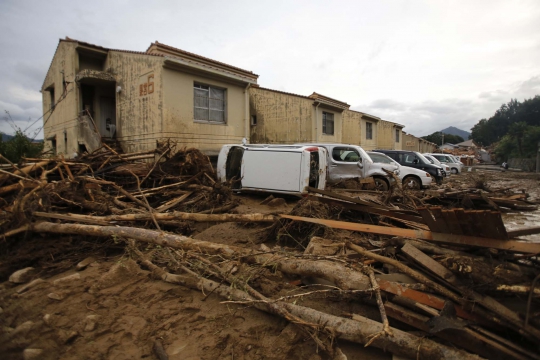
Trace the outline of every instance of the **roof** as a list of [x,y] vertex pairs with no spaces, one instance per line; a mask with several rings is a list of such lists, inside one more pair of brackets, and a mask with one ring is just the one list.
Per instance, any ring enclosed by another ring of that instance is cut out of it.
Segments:
[[161,43],[156,40],[155,42],[151,43],[147,50],[146,50],[145,54],[165,56],[168,55],[176,56],[181,58],[186,57],[212,64],[242,73],[251,77],[258,78],[258,74],[255,74],[251,71],[240,68],[218,61],[199,55],[177,48]]
[[283,94],[288,95],[299,97],[311,100],[313,100],[313,99],[307,96],[287,92],[273,89],[263,87],[256,85],[252,85],[252,88],[255,88],[268,91],[279,93]]
[[475,146],[475,147],[477,146],[472,139],[465,141],[454,145],[457,146],[461,146],[468,147]]
[[346,103],[326,96],[315,92],[314,92],[309,96],[308,97],[322,103],[324,103],[342,108],[349,109],[350,105]]

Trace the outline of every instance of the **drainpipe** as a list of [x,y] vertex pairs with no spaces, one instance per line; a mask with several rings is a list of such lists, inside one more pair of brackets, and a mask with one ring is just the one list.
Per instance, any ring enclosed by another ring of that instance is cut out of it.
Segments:
[[315,109],[316,116],[315,129],[315,141],[317,144],[318,140],[318,107],[320,106],[320,102],[319,101]]
[[251,82],[250,84],[249,82],[244,91],[245,91],[245,137],[248,143],[250,143],[249,128],[250,123],[249,108],[249,95],[248,91],[251,86]]

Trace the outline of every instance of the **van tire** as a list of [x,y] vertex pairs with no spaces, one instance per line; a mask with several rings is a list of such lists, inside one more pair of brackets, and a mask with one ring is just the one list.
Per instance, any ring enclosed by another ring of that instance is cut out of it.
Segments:
[[451,168],[452,175],[453,174],[458,174],[458,170],[455,168]]
[[404,178],[402,182],[403,186],[409,189],[411,189],[418,190],[422,188],[422,185],[421,181],[418,177],[412,176],[408,176]]
[[384,192],[388,191],[389,187],[389,186],[388,182],[384,179],[379,177],[375,177],[374,179],[376,187],[376,189]]

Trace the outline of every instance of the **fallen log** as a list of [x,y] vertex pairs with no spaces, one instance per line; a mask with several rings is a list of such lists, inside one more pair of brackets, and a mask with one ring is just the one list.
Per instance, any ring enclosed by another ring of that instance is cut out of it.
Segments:
[[[358,315],[352,320],[331,315],[310,308],[279,301],[278,305],[289,313],[306,322],[316,324],[320,327],[325,329],[339,338],[364,345],[369,342],[372,335],[380,333],[383,329],[383,324]],[[393,336],[380,336],[373,340],[371,345],[394,354],[411,358],[428,359],[479,359],[479,357],[470,353],[440,344],[428,339],[415,336],[395,328],[390,328]],[[243,291],[200,277],[181,275],[174,275],[174,283],[193,289],[200,290],[206,293],[212,293],[220,296],[228,300],[244,301],[253,301],[253,306],[258,309],[279,316],[271,302],[258,301]]]
[[59,214],[40,212],[34,212],[34,216],[79,222],[84,222],[92,224],[107,225],[111,222],[126,221],[149,221],[153,219],[166,221],[177,220],[201,222],[269,222],[273,223],[276,219],[274,215],[254,213],[255,214],[213,214],[191,213],[180,212],[164,213],[154,213],[152,218],[150,213],[118,215],[97,216],[74,214]]
[[418,230],[395,228],[365,224],[323,219],[319,219],[287,215],[280,215],[280,217],[293,220],[309,222],[323,225],[334,228],[392,236],[400,236],[413,239],[419,239],[441,243],[454,245],[467,246],[491,248],[515,252],[531,253],[535,254],[540,253],[540,243],[530,243],[511,240],[504,240],[462,235],[458,235],[439,233],[423,230]]
[[342,264],[326,260],[315,261],[295,258],[288,258],[282,255],[263,253],[257,253],[252,250],[205,241],[193,239],[189,237],[167,233],[159,231],[128,227],[116,226],[105,226],[70,224],[61,224],[46,222],[40,222],[28,226],[31,231],[40,232],[84,235],[106,237],[115,236],[121,238],[127,238],[182,250],[193,250],[209,254],[219,255],[228,259],[239,258],[246,262],[270,267],[285,273],[296,275],[322,278],[331,282],[343,290],[364,290],[371,287],[369,277]]

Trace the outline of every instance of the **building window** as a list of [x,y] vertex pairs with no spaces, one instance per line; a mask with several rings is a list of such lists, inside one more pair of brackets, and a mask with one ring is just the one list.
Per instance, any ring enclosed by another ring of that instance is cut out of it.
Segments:
[[371,122],[366,122],[366,139],[369,140],[373,139],[373,127]]
[[323,112],[322,123],[322,130],[323,134],[332,135],[334,135],[334,115],[333,113]]
[[194,120],[211,122],[216,123],[225,123],[226,119],[225,110],[226,112],[225,94],[226,90],[210,86],[198,84],[194,84]]
[[51,110],[54,109],[55,103],[55,94],[54,87],[49,89],[50,99],[50,108]]
[[399,129],[396,129],[395,132],[395,142],[398,143],[399,143],[400,139],[400,133]]
[[252,115],[251,118],[251,125],[253,126],[257,125],[257,119],[256,115]]

